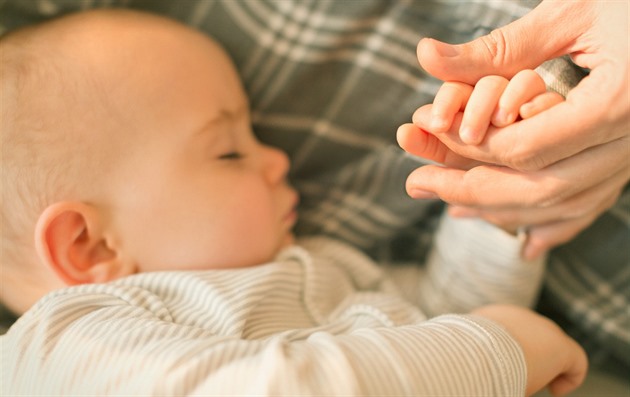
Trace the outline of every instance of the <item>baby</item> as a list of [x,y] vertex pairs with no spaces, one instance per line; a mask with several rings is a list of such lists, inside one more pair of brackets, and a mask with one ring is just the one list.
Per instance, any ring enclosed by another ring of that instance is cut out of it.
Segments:
[[[21,266],[4,266],[2,301],[20,314],[46,292],[66,285],[105,282],[138,272],[177,269],[221,268],[249,266],[271,260],[281,248],[291,243],[297,195],[285,180],[288,167],[287,157],[278,150],[259,144],[252,134],[245,95],[231,63],[218,46],[197,33],[170,22],[143,17],[132,30],[117,30],[117,24],[136,23],[137,14],[120,13],[117,17],[106,13],[87,17],[101,21],[107,14],[110,24],[88,25],[81,16],[14,35],[5,46],[2,84],[5,93],[3,103],[3,185],[12,187],[3,192],[4,252]],[[69,34],[80,25],[85,35]],[[44,28],[50,36],[38,33]]]
[[286,181],[289,162],[284,153],[258,142],[251,130],[247,101],[234,67],[222,49],[205,35],[164,18],[130,11],[102,10],[72,15],[12,33],[0,40],[2,55],[2,274],[0,299],[21,317],[2,338],[2,394],[242,395],[247,394],[286,395],[528,395],[549,384],[555,393],[565,393],[580,385],[587,367],[584,351],[553,323],[521,307],[534,302],[544,268],[542,261],[526,262],[520,258],[521,240],[483,221],[443,218],[425,268],[410,266],[392,270],[392,276],[408,286],[406,297],[370,259],[348,246],[323,238],[303,239],[296,245],[291,229],[297,218],[298,195]]

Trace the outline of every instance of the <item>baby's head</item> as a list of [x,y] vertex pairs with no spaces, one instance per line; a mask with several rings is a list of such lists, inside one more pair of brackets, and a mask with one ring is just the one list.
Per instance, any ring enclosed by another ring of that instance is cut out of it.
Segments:
[[2,74],[0,78],[2,162],[0,300],[16,313],[22,313],[46,292],[68,285],[108,281],[137,272],[186,269],[203,269],[252,266],[272,259],[282,247],[291,242],[297,196],[287,183],[288,159],[282,152],[257,142],[251,130],[247,101],[234,68],[222,49],[203,34],[161,17],[121,10],[102,10],[76,14],[12,33],[0,41]]

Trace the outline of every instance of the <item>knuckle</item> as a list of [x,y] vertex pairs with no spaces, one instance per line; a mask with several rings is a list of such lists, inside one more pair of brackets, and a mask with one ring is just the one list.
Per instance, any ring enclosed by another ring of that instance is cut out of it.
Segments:
[[549,208],[563,202],[571,193],[572,185],[569,181],[552,178],[545,178],[538,183],[539,188],[535,189],[533,193],[530,197],[531,205],[541,208]]
[[453,187],[446,187],[442,193],[441,197],[446,203],[454,205],[467,205],[476,202],[475,195],[473,192],[467,192],[466,189]]
[[504,65],[506,60],[507,42],[505,35],[502,29],[495,29],[487,35],[482,37],[481,41],[486,49],[488,55],[489,61],[493,67],[498,68]]
[[440,197],[447,203],[453,205],[474,205],[479,203],[479,197],[476,189],[471,189],[470,186],[476,186],[470,182],[473,178],[470,171],[463,174],[463,176],[459,183],[455,184],[450,184],[444,185],[443,195]]
[[503,164],[518,171],[527,172],[534,172],[542,170],[550,164],[543,158],[538,150],[532,144],[525,140],[523,140],[517,145],[512,146],[510,150],[505,151],[501,160]]

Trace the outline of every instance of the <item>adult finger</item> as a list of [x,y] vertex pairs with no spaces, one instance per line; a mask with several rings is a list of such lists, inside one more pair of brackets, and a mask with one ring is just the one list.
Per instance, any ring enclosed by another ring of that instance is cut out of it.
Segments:
[[[482,76],[492,74],[510,77],[520,70],[537,66],[543,61],[564,54],[570,54],[580,66],[591,69],[590,73],[567,97],[566,102],[527,120],[506,127],[494,135],[490,130],[486,141],[492,140],[492,151],[481,147],[479,151],[470,150],[469,156],[480,161],[500,164],[523,170],[537,170],[580,152],[589,147],[613,141],[629,134],[627,126],[630,119],[630,104],[628,90],[629,67],[627,47],[628,27],[628,2],[557,1],[545,0],[535,9],[517,21],[469,43],[454,46],[425,39],[419,43],[418,51],[421,64],[429,73],[444,80],[455,80],[473,84]],[[456,141],[445,142],[454,152],[464,153]],[[501,162],[499,157],[508,152],[507,162]]]
[[[545,61],[567,53],[574,39],[592,23],[593,13],[585,12],[589,6],[588,2],[580,2],[552,1],[546,0],[523,17],[486,35],[465,44],[455,45],[446,44],[430,38],[421,40],[417,48],[417,53],[421,66],[430,74],[442,80],[452,80],[475,84],[483,75],[500,75],[509,79],[519,71],[525,69],[533,69]],[[566,15],[572,15],[571,19],[567,20]]]
[[630,177],[629,161],[627,154],[628,140],[624,142],[614,142],[589,149],[537,172],[524,173],[505,167],[486,165],[477,166],[465,171],[446,167],[425,166],[413,171],[407,179],[407,190],[413,198],[413,192],[430,192],[451,204],[493,208],[536,207],[547,207],[563,201],[619,172],[623,172],[627,182]]
[[600,214],[612,207],[619,197],[627,179],[626,173],[619,171],[616,175],[564,201],[548,207],[538,207],[498,209],[475,207],[449,206],[449,213],[455,217],[481,217],[495,224],[508,229],[514,230],[523,225],[534,226],[570,220]]
[[[564,206],[560,205],[551,209],[553,212],[545,214],[550,220],[546,223],[541,223],[543,218],[536,219],[537,212],[541,210],[537,208],[507,211],[498,210],[494,211],[482,211],[478,216],[506,230],[515,231],[519,230],[525,225],[531,225],[526,228],[529,236],[522,255],[528,260],[534,260],[556,246],[568,242],[589,226],[605,211],[613,206],[619,196],[620,191],[606,197],[593,208],[583,212],[581,216],[564,216],[562,212]],[[450,207],[448,211],[456,216],[460,216],[459,207]],[[517,214],[516,218],[512,214]],[[542,210],[546,212],[547,208]],[[509,212],[510,216],[506,216]]]
[[539,257],[554,247],[565,243],[571,240],[595,221],[597,216],[593,214],[586,217],[559,222],[533,227],[528,230],[528,235],[526,244],[523,250],[523,257],[527,260],[532,260]]
[[[630,138],[630,131],[627,127],[629,114],[614,121],[608,116],[601,122],[592,104],[584,105],[587,110],[579,111],[567,96],[567,100],[531,118],[519,121],[501,129],[490,124],[483,142],[478,145],[466,145],[459,136],[461,117],[455,116],[451,128],[444,133],[434,134],[453,151],[463,156],[487,163],[504,165],[514,169],[525,171],[534,171],[539,170],[562,159],[570,157],[591,147],[616,141],[620,145],[620,150],[627,150],[627,143]],[[419,109],[414,113],[413,122],[420,127],[429,131],[431,121],[430,104]],[[625,155],[626,165],[629,159]]]
[[421,158],[460,169],[467,169],[479,164],[479,162],[460,156],[452,151],[438,139],[434,135],[430,134],[413,124],[410,123],[401,125],[398,129],[396,135],[399,146],[408,153]]

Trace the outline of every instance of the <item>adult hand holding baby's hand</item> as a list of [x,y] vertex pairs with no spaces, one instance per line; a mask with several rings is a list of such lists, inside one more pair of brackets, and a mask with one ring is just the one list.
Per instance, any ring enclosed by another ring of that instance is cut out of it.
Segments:
[[630,104],[628,91],[630,63],[627,50],[628,24],[628,2],[605,2],[545,0],[534,10],[522,18],[483,37],[463,45],[450,45],[427,39],[419,43],[418,54],[421,64],[428,72],[441,79],[475,84],[483,75],[499,75],[510,78],[520,70],[536,67],[544,61],[565,54],[571,54],[575,62],[592,71],[569,94],[564,102],[528,119],[500,128],[491,125],[487,131],[476,130],[470,125],[457,123],[443,131],[434,126],[440,124],[440,114],[432,114],[430,108],[420,108],[414,116],[414,122],[424,130],[432,132],[439,140],[419,134],[410,145],[421,149],[425,157],[439,161],[426,153],[445,159],[446,168],[428,166],[416,170],[409,178],[413,198],[437,197],[463,208],[454,211],[460,215],[480,216],[497,223],[510,223],[530,226],[530,236],[525,254],[530,259],[552,247],[570,240],[613,204],[630,178],[630,158],[627,153],[630,142]]
[[477,309],[470,313],[491,320],[501,325],[520,345],[525,357],[527,369],[527,380],[526,395],[528,396],[548,386],[552,394],[556,396],[564,395],[574,390],[582,384],[586,375],[588,367],[587,357],[583,349],[554,323],[550,320],[527,309],[515,306],[503,305],[489,305]]
[[[627,146],[630,141],[627,137],[622,140],[591,148],[540,170],[524,172],[508,167],[475,160],[457,153],[467,150],[453,150],[442,142],[453,138],[463,145],[457,136],[462,118],[462,112],[455,116],[453,126],[438,138],[433,134],[428,133],[431,121],[431,105],[426,105],[414,113],[414,124],[406,124],[400,127],[397,135],[399,143],[407,152],[441,163],[445,166],[429,165],[414,170],[407,179],[407,191],[410,196],[418,199],[438,197],[452,205],[449,211],[455,216],[480,217],[512,231],[527,224],[529,235],[523,254],[526,259],[532,260],[552,248],[570,240],[616,202],[630,176],[630,169]],[[493,150],[491,141],[487,141],[478,146],[470,146],[476,150]],[[487,134],[491,134],[499,128],[490,126]],[[511,154],[506,151],[506,162]]]

